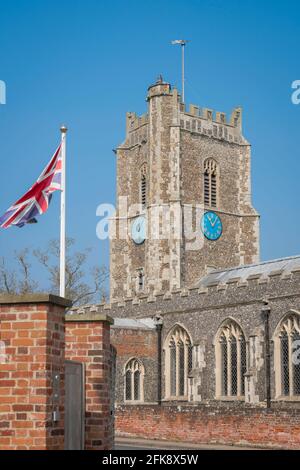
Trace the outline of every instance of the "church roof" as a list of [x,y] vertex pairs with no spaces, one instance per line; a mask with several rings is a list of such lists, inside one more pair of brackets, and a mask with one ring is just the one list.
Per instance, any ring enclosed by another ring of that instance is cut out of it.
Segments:
[[114,323],[111,328],[120,328],[141,329],[146,330],[151,329],[155,329],[154,319],[150,318],[143,318],[142,320],[127,318],[114,318]]
[[247,265],[221,270],[214,270],[201,279],[196,283],[195,287],[207,287],[208,285],[216,283],[221,284],[226,283],[238,278],[241,282],[245,281],[251,276],[267,277],[271,275],[277,274],[291,273],[293,270],[300,269],[300,256],[296,256],[262,262],[257,264]]

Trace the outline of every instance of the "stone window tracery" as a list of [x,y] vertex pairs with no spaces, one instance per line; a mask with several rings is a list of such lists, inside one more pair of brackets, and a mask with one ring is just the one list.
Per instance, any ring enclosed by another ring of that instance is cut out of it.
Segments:
[[192,344],[190,336],[184,328],[178,325],[176,325],[169,334],[166,341],[165,353],[166,361],[165,367],[166,389],[166,398],[187,398],[188,392],[188,376],[192,368]]
[[139,359],[133,358],[126,363],[125,369],[125,401],[138,402],[144,401],[144,369],[143,365]]
[[300,397],[300,316],[296,313],[291,313],[282,320],[276,330],[274,338],[274,358],[275,376],[276,396],[285,398]]
[[243,397],[245,394],[245,375],[247,367],[247,350],[245,336],[240,326],[233,320],[227,320],[221,327],[217,335],[215,344],[216,348],[216,394],[217,398],[226,397]]

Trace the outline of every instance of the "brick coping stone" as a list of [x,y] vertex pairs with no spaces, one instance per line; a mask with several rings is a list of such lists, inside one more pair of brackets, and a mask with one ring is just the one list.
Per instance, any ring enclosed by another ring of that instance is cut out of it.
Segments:
[[16,295],[12,294],[8,294],[0,295],[0,305],[17,304],[46,303],[63,306],[64,307],[72,307],[72,301],[52,294],[40,293],[33,293],[35,294]]

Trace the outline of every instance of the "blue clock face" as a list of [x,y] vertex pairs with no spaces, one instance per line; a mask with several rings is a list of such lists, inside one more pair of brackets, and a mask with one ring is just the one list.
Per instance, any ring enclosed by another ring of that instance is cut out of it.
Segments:
[[143,243],[145,241],[146,237],[146,218],[143,216],[139,216],[132,222],[131,229],[131,236],[135,244],[139,245]]
[[219,239],[222,234],[222,223],[220,218],[216,213],[212,212],[207,212],[203,215],[202,219],[201,224],[202,231],[207,239],[210,240],[214,241]]

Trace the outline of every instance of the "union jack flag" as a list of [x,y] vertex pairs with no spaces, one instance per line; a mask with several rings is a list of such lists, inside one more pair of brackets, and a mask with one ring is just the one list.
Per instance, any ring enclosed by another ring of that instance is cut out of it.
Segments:
[[10,207],[0,219],[0,228],[7,228],[14,225],[22,228],[25,224],[36,223],[37,221],[35,217],[46,212],[49,206],[53,192],[62,189],[61,184],[62,158],[61,160],[61,145],[59,145],[50,162],[43,171],[36,182],[33,185],[15,204]]

